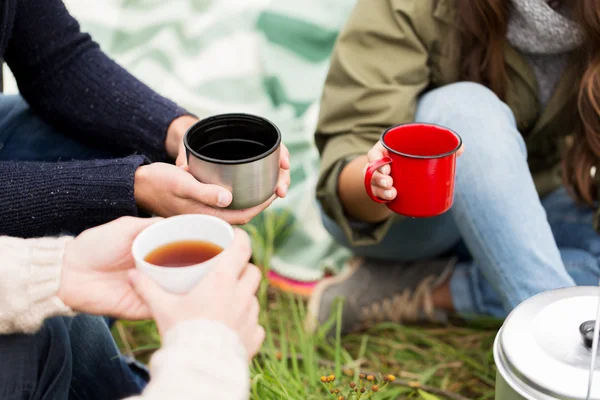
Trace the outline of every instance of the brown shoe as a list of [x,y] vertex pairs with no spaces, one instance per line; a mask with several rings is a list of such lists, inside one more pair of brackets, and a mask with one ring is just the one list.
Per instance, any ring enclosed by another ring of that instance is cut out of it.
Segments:
[[388,321],[399,323],[416,323],[429,322],[446,324],[448,320],[448,313],[433,306],[432,292],[449,278],[456,263],[455,259],[443,259],[404,263],[358,258],[353,258],[342,274],[325,279],[316,286],[309,301],[307,318],[305,322],[307,330],[313,332],[330,317],[335,298],[343,297],[342,329],[343,333],[366,329],[379,322]]

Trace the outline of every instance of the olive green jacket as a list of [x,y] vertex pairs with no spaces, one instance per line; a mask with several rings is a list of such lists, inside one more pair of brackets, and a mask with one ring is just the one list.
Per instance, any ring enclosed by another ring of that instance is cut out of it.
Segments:
[[[349,158],[367,153],[388,126],[414,121],[418,96],[428,90],[459,81],[460,45],[459,30],[460,26],[452,0],[359,0],[336,43],[322,97],[320,115],[315,136],[316,144],[321,155],[321,164],[317,195],[325,213],[340,225],[353,245],[367,245],[379,242],[387,231],[392,219],[367,232],[354,229],[345,215],[337,193],[337,180],[342,167]],[[504,50],[509,79],[509,85],[505,100],[515,115],[518,128],[524,137],[528,148],[528,161],[540,197],[561,186],[559,163],[565,138],[570,134],[577,115],[575,104],[576,95],[575,66],[569,66],[565,72],[546,108],[540,112],[535,75],[526,60],[508,42]]]

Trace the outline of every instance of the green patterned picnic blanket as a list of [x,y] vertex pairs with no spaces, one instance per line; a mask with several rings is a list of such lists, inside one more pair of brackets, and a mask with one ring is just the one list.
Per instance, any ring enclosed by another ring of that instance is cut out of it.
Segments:
[[[67,7],[107,53],[148,85],[201,117],[219,113],[238,111],[266,116],[279,126],[292,157],[292,185],[287,198],[276,202],[274,207],[290,211],[293,222],[285,241],[279,244],[271,260],[272,268],[284,276],[304,280],[320,279],[326,266],[338,270],[347,255],[346,251],[335,244],[322,226],[314,193],[317,178],[318,154],[313,143],[313,136],[318,110],[318,102],[335,38],[354,4],[353,0],[176,0],[66,0]],[[15,90],[10,77],[5,87],[7,91]]]

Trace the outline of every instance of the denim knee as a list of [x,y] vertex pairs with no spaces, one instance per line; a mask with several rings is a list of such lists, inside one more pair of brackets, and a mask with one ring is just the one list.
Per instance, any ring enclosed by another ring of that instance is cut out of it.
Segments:
[[526,156],[527,152],[523,138],[517,130],[515,117],[511,109],[495,93],[485,86],[471,82],[461,82],[451,84],[429,91],[422,96],[419,101],[415,118],[419,122],[439,124],[454,130],[462,137],[465,147],[472,151],[476,149],[493,149],[495,144],[508,139],[517,142],[521,152]]
[[70,390],[73,397],[90,400],[101,399],[121,399],[140,393],[146,385],[147,375],[134,365],[130,365],[127,360],[122,357],[113,338],[104,318],[95,316],[80,314],[72,320],[69,330],[71,348],[73,355],[73,370]]
[[448,116],[445,118],[456,117],[460,117],[479,116],[483,115],[492,117],[505,119],[515,126],[517,125],[512,110],[491,90],[483,85],[471,82],[459,82],[440,87],[426,93],[420,98],[417,113],[418,119],[432,115],[437,118],[440,112]]
[[46,320],[41,329],[34,335],[17,334],[13,335],[0,335],[0,399],[31,400],[53,398],[67,398],[71,382],[72,362],[72,356],[67,323],[65,319],[59,317]]

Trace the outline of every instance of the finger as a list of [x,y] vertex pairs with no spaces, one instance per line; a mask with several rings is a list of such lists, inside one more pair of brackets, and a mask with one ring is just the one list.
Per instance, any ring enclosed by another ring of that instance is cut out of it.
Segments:
[[149,226],[157,222],[162,220],[163,218],[159,217],[149,218],[141,218],[131,217],[122,217],[106,225],[110,225],[115,226],[116,230],[116,234],[132,239],[136,236],[143,230]]
[[369,162],[373,162],[382,158],[387,155],[387,153],[384,147],[382,146],[380,141],[379,141],[368,151],[367,156]]
[[379,172],[385,175],[389,175],[391,171],[391,169],[389,165],[384,165],[378,169]]
[[370,163],[371,163],[380,159],[384,157],[384,155],[382,151],[378,149],[374,148],[372,148],[367,154],[367,158],[369,162]]
[[265,331],[263,327],[259,325],[254,331],[251,337],[252,337],[251,342],[248,347],[249,357],[251,359],[259,352],[265,339]]
[[289,169],[280,169],[278,184],[276,191],[277,196],[281,198],[285,197],[289,188],[291,178]]
[[262,275],[258,267],[252,264],[248,264],[242,272],[240,276],[236,290],[237,295],[242,299],[252,296],[256,293],[259,287],[261,281]]
[[258,325],[259,316],[260,310],[260,306],[258,300],[256,296],[252,296],[248,301],[247,306],[242,310],[243,312],[239,321],[239,327],[238,331],[240,335],[246,338],[251,338],[251,335]]
[[285,145],[281,143],[280,158],[280,168],[284,169],[289,170],[290,166],[290,155],[289,151]]
[[[214,279],[229,279],[237,281],[240,275],[249,262],[252,252],[250,240],[248,234],[239,228],[234,229],[235,235],[232,244],[225,250],[223,252],[217,266],[211,271],[211,276],[206,279],[208,281]],[[193,291],[198,289],[193,289]]]
[[384,188],[382,189],[387,189],[391,188],[393,184],[393,180],[391,176],[387,175],[385,175],[379,172],[375,172],[371,181],[371,185],[377,187]]
[[168,304],[172,301],[173,295],[165,291],[160,287],[148,276],[135,269],[129,270],[129,279],[130,283],[138,295],[146,304],[150,308],[155,315],[158,310],[168,307]]
[[236,225],[244,225],[248,223],[257,215],[263,211],[267,208],[278,198],[277,194],[273,194],[268,200],[261,204],[251,208],[240,210],[216,210],[215,215],[220,218],[225,220],[231,224]]
[[460,157],[464,152],[464,144],[458,149],[457,154],[457,156]]
[[391,187],[389,189],[385,189],[375,186],[372,185],[372,191],[374,195],[375,196],[382,199],[387,200],[392,200],[397,196],[397,192],[395,188]]
[[178,153],[178,155],[176,161],[176,166],[181,167],[183,167],[187,165],[187,152],[184,144],[182,140],[179,146]]
[[[368,161],[371,163],[380,159],[388,155],[387,151],[379,141],[367,154]],[[389,165],[384,165],[377,170],[383,174],[388,174],[392,171]]]
[[179,197],[191,200],[213,207],[226,207],[230,205],[232,201],[232,193],[221,186],[209,184],[204,184],[196,180],[193,176],[186,172],[185,177],[180,178],[177,194]]
[[[126,319],[131,320],[146,320],[152,318],[152,312],[149,306],[140,299],[138,304],[133,305],[127,312]],[[119,317],[118,315],[114,317]]]
[[[385,165],[381,167],[380,167],[374,175],[371,182],[375,182],[376,178],[379,183],[383,177],[384,178],[389,181],[388,185],[391,185],[392,183],[391,177],[389,175],[391,171],[389,165]],[[366,164],[362,171],[362,173],[363,179],[366,174],[369,164]],[[376,177],[377,174],[377,179]]]

